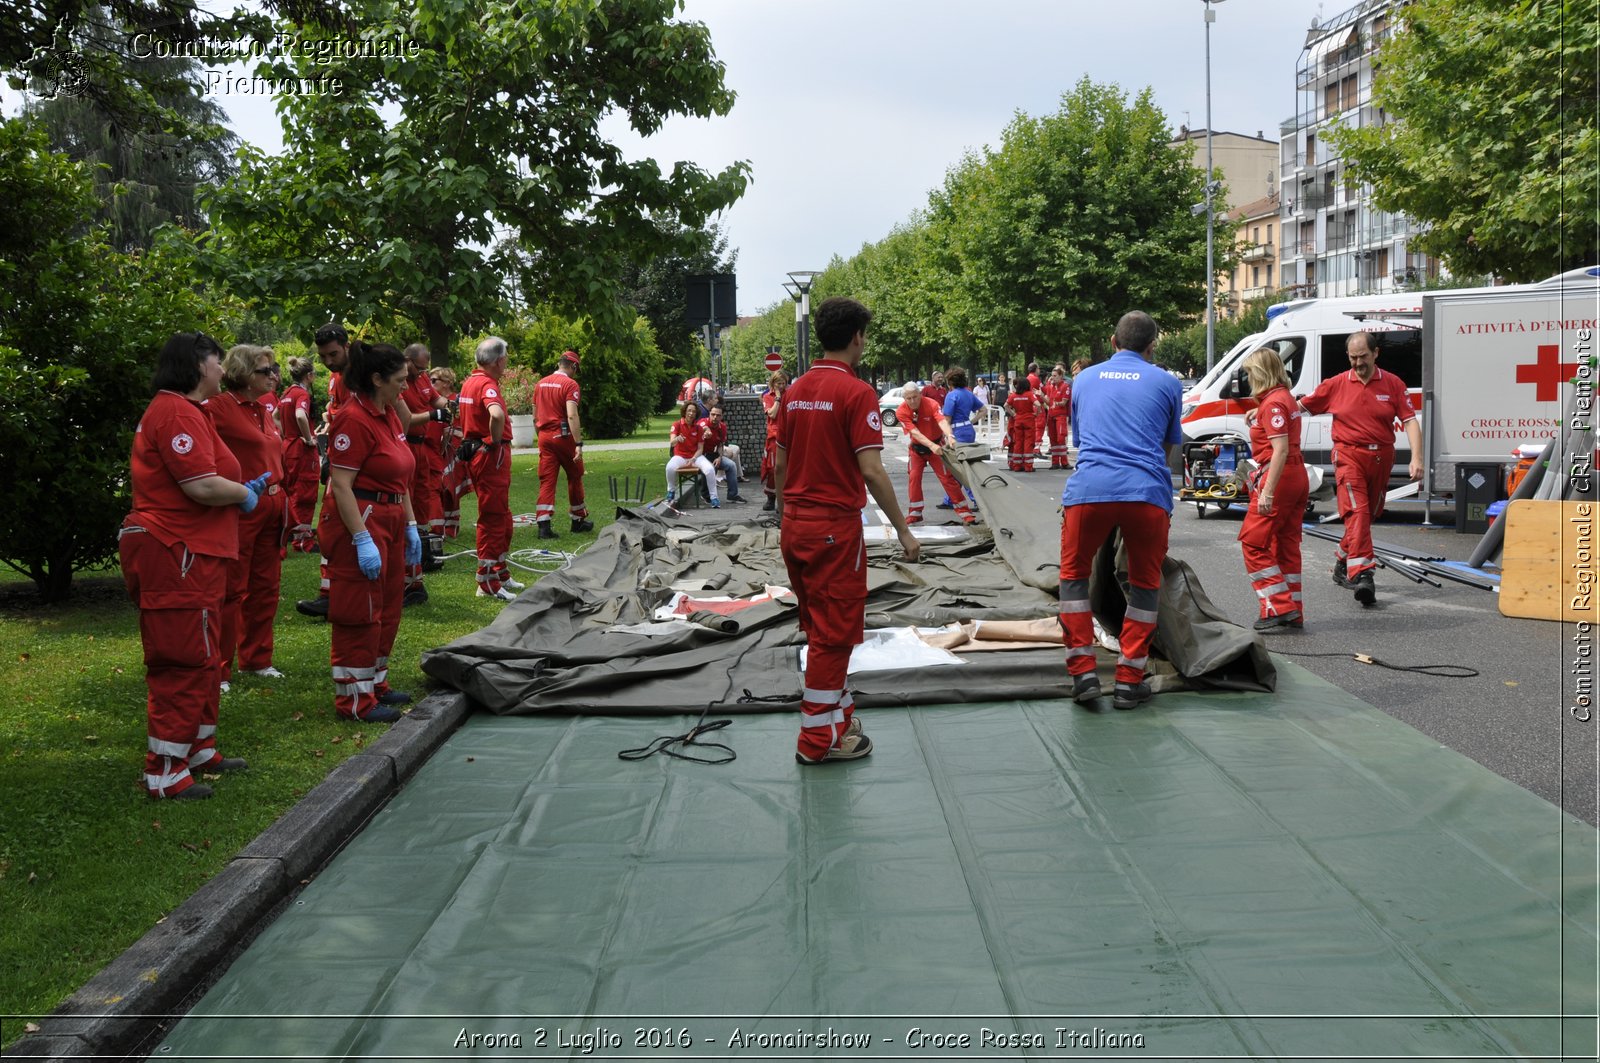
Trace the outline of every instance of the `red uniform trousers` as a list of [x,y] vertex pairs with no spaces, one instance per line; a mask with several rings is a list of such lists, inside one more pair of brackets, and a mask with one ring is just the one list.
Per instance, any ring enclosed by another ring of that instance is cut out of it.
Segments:
[[[431,489],[426,496],[413,495],[413,507],[423,506],[428,513],[426,531],[429,536],[437,540],[443,538],[445,531],[445,502],[447,495],[443,486],[443,478],[446,462],[440,447],[431,444],[425,448],[423,458],[428,464]],[[457,528],[459,526],[459,495],[456,499]],[[423,522],[419,513],[419,525]]]
[[1050,414],[1045,420],[1048,433],[1051,468],[1069,468],[1070,443],[1069,428],[1069,416],[1064,412]]
[[173,797],[194,783],[191,773],[220,756],[216,747],[221,653],[221,621],[227,559],[192,554],[182,545],[165,546],[138,525],[137,514],[131,514],[119,537],[119,555],[127,589],[139,612],[147,685],[147,749],[144,772],[147,791],[154,796]]
[[1346,560],[1348,578],[1352,580],[1377,566],[1371,536],[1371,523],[1383,510],[1394,458],[1393,445],[1372,450],[1360,445],[1348,446],[1336,444],[1334,450],[1337,508],[1344,525],[1344,533],[1335,555]]
[[819,759],[842,740],[854,710],[853,696],[845,689],[852,648],[863,640],[866,591],[866,561],[861,519],[858,513],[841,514],[838,510],[786,506],[782,517],[781,548],[790,582],[798,601],[800,627],[808,641],[797,752],[811,760]]
[[776,494],[775,481],[775,468],[777,444],[775,438],[768,438],[765,443],[760,470],[760,477],[765,495],[770,499],[775,498]]
[[323,522],[319,531],[328,553],[331,586],[328,619],[331,626],[331,663],[336,714],[345,719],[364,718],[375,706],[377,697],[388,692],[388,660],[400,625],[404,589],[405,515],[400,503],[371,503],[358,500],[358,507],[366,513],[365,525],[382,557],[382,570],[377,580],[368,580],[359,567],[356,550],[348,530],[335,510]]
[[[438,513],[438,481],[429,462],[429,453],[436,453],[436,448],[425,442],[408,444],[415,463],[410,495],[414,516],[419,527],[419,534],[431,534],[431,523],[436,513],[442,524],[442,513]],[[406,566],[406,590],[424,587],[421,561],[416,564]]]
[[307,445],[296,437],[285,442],[284,457],[284,487],[288,492],[297,522],[296,533],[291,541],[296,552],[314,552],[317,548],[315,538],[317,499],[320,486],[320,454],[316,445]]
[[511,452],[508,446],[485,446],[474,455],[470,464],[471,478],[477,494],[479,510],[476,531],[478,565],[476,577],[481,589],[489,593],[499,590],[508,572],[507,557],[512,539],[513,523],[509,507],[509,489],[511,474]]
[[924,501],[922,482],[924,467],[931,466],[947,497],[955,500],[955,510],[964,523],[971,524],[976,520],[968,504],[966,495],[961,485],[938,455],[932,454],[924,456],[913,449],[909,455],[909,474],[908,489],[909,507],[908,518],[911,523],[923,521]]
[[286,526],[288,497],[285,491],[272,489],[261,495],[254,511],[239,518],[239,557],[227,563],[227,578],[221,625],[221,679],[231,679],[235,655],[240,670],[253,671],[271,666],[274,647],[274,625],[278,608],[282,567],[280,551]]
[[573,520],[585,519],[588,513],[583,482],[583,463],[571,438],[557,431],[538,433],[539,462],[538,471],[540,485],[536,510],[536,521],[552,521],[554,514],[558,472],[564,471],[567,479],[569,506],[569,514]]
[[1253,494],[1238,536],[1248,577],[1257,594],[1261,618],[1303,613],[1302,577],[1302,525],[1310,486],[1302,464],[1292,457],[1280,476],[1273,502],[1273,512],[1269,515],[1260,514]]
[[461,499],[474,490],[470,473],[470,463],[459,460],[455,455],[461,437],[450,432],[446,433],[446,446],[450,449],[441,459],[444,463],[440,475],[440,487],[439,494],[444,536],[453,539],[459,535],[461,512]]
[[1036,419],[1032,416],[1013,415],[1011,422],[1009,441],[1008,468],[1012,471],[1033,471],[1034,456],[1038,441],[1036,430]]
[[1114,528],[1121,527],[1129,571],[1127,606],[1119,636],[1121,651],[1114,676],[1118,686],[1133,686],[1142,681],[1156,625],[1162,564],[1167,552],[1171,515],[1159,506],[1140,502],[1101,502],[1068,506],[1064,510],[1062,526],[1060,584],[1061,623],[1067,639],[1066,664],[1071,676],[1095,671],[1093,620],[1089,594],[1089,580],[1094,556]]

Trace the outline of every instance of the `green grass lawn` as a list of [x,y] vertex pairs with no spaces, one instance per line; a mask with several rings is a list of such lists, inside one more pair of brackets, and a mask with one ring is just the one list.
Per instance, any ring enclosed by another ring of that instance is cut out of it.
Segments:
[[[144,794],[145,690],[137,617],[117,574],[80,575],[72,602],[40,607],[15,578],[0,584],[0,751],[6,760],[0,791],[0,1014],[45,1014],[183,900],[344,759],[383,733],[384,726],[341,723],[333,714],[327,625],[297,615],[293,601],[317,593],[317,558],[291,553],[284,565],[274,662],[287,676],[279,681],[238,675],[220,707],[219,744],[225,754],[249,759],[249,771],[212,781],[218,793],[210,801],[154,802]],[[497,601],[476,598],[473,560],[461,557],[427,578],[430,603],[406,610],[391,662],[391,684],[420,694],[427,687],[417,663],[422,652],[485,626],[502,607]],[[597,530],[614,521],[608,478],[645,475],[651,496],[661,494],[663,459],[651,451],[599,452],[585,457],[588,499]],[[511,499],[512,513],[533,513],[537,494],[536,458],[515,458]],[[576,552],[596,536],[570,534],[564,480],[558,488],[555,548]],[[531,526],[514,532],[513,550],[540,546]],[[3,1041],[10,1044],[24,1033],[21,1022],[6,1022]],[[472,548],[471,526],[448,549]],[[476,500],[463,504],[464,525],[475,519]]]

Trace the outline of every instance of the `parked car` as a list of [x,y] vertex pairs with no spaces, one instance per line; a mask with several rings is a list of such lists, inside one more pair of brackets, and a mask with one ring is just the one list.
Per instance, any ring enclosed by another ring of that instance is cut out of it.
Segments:
[[880,418],[884,427],[896,427],[898,423],[896,411],[903,402],[903,387],[897,386],[885,392],[880,399]]

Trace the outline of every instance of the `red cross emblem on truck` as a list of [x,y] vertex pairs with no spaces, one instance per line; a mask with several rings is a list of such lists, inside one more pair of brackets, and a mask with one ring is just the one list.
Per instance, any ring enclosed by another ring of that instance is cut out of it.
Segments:
[[1577,362],[1567,363],[1560,362],[1560,345],[1551,344],[1537,346],[1537,357],[1535,362],[1516,365],[1516,383],[1533,383],[1536,387],[1536,402],[1556,401],[1559,396],[1559,386],[1577,373],[1579,366]]

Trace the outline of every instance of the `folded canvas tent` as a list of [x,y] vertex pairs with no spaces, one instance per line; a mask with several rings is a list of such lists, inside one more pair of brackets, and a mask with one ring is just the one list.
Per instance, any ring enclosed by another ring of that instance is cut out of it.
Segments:
[[[648,510],[619,510],[619,519],[566,569],[543,577],[485,628],[423,655],[425,673],[464,692],[480,707],[501,715],[546,712],[622,714],[684,713],[721,701],[720,711],[778,712],[799,705],[801,635],[792,595],[774,598],[725,614],[655,623],[654,614],[676,596],[754,598],[787,583],[775,518],[711,528],[670,521]],[[932,628],[959,621],[1032,620],[1057,616],[1060,519],[1052,500],[973,459],[987,451],[979,447],[954,465],[979,498],[987,523],[955,538],[925,542],[920,562],[905,564],[891,535],[868,547],[867,629]],[[1187,564],[1167,558],[1151,672],[1155,689],[1196,688],[1271,690],[1276,676],[1259,638],[1229,622],[1212,606]],[[1059,647],[966,654],[959,665],[892,667],[851,673],[850,686],[860,706],[1063,698],[1070,688]],[[1091,590],[1097,619],[1113,634],[1121,628],[1125,571],[1110,545],[1098,558]],[[1100,664],[1107,680],[1115,655],[1103,654]]]

